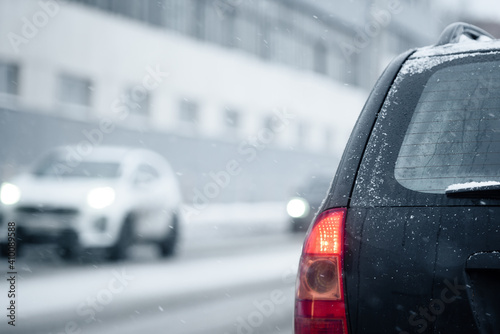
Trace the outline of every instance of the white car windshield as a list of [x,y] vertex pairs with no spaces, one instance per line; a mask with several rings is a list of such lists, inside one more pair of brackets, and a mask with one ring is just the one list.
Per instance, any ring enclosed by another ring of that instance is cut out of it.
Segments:
[[35,169],[34,174],[41,177],[71,177],[94,178],[117,178],[120,174],[120,164],[115,162],[106,162],[84,161],[80,162],[61,160],[48,159],[41,162]]

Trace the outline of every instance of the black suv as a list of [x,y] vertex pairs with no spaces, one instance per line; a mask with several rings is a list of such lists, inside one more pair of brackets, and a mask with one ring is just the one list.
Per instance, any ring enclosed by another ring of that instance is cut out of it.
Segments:
[[306,236],[299,268],[295,309],[295,333],[468,333],[500,333],[500,42],[481,29],[464,23],[455,23],[446,28],[436,45],[406,52],[395,59],[380,77],[367,101],[348,143],[328,195]]

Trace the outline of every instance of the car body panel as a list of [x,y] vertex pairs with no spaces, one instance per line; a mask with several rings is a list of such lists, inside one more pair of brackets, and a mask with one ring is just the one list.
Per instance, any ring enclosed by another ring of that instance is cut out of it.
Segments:
[[[441,194],[423,193],[409,190],[397,181],[394,173],[395,163],[413,112],[412,98],[418,97],[432,71],[448,66],[470,62],[499,60],[499,53],[491,49],[491,45],[500,46],[496,41],[486,47],[473,47],[470,53],[463,47],[440,47],[441,53],[426,50],[414,53],[410,51],[399,57],[390,65],[373,90],[353,132],[338,169],[327,200],[321,211],[338,207],[348,207],[345,229],[344,287],[350,333],[492,333],[498,331],[500,314],[498,301],[500,262],[500,204],[498,197],[472,198],[458,198]],[[398,73],[409,59],[434,64],[415,71],[419,76],[410,85],[398,79]],[[387,98],[391,93],[393,98],[387,104]],[[452,55],[442,55],[451,49]]]
[[328,208],[339,207],[346,207],[350,201],[350,196],[353,189],[353,183],[356,177],[360,162],[378,113],[393,82],[404,61],[415,51],[410,50],[395,58],[388,66],[375,85],[355,125],[352,133],[355,134],[350,137],[345,149],[329,191],[329,195],[321,210],[322,211]]
[[[399,207],[355,208],[348,210],[346,228],[345,283],[348,312],[350,316],[352,333],[370,333],[391,332],[384,329],[391,325],[395,332],[431,332],[478,333],[473,306],[479,302],[468,297],[476,293],[470,282],[472,273],[478,279],[498,276],[498,270],[486,268],[492,261],[487,261],[480,267],[466,269],[466,263],[473,254],[498,252],[500,245],[500,207]],[[490,309],[491,319],[498,319],[499,314],[493,315],[496,310]],[[372,323],[377,323],[384,328],[374,327]],[[498,299],[492,295],[486,298]]]

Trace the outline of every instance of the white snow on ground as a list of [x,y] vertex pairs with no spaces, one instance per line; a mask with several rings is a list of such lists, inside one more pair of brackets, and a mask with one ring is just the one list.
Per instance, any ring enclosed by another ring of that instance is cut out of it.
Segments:
[[[19,295],[19,317],[21,321],[46,314],[69,313],[81,318],[88,317],[89,306],[92,301],[113,296],[109,305],[96,304],[105,308],[131,304],[135,302],[148,300],[152,298],[164,297],[166,304],[180,298],[190,298],[194,295],[202,295],[207,292],[236,286],[255,285],[271,281],[280,281],[285,276],[295,272],[300,254],[300,248],[297,244],[285,245],[276,244],[276,248],[256,249],[250,254],[239,254],[235,256],[228,252],[227,256],[185,260],[181,257],[166,262],[145,264],[131,263],[124,263],[123,267],[109,268],[68,268],[61,276],[53,275],[33,275],[27,274],[19,278],[19,286],[23,293]],[[276,234],[282,235],[288,232],[289,224],[284,202],[263,202],[259,203],[213,203],[186,218],[181,230],[184,243],[197,244],[220,242],[232,242],[233,247],[238,247],[238,240],[243,243],[251,237]],[[276,238],[277,242],[283,242],[283,238]],[[111,290],[123,290],[116,293]]]
[[478,188],[480,187],[493,186],[500,185],[500,182],[496,181],[486,181],[482,182],[469,182],[465,183],[453,184],[447,187],[445,191],[452,191],[464,189]]
[[186,206],[183,211],[185,218],[182,234],[185,238],[192,239],[202,235],[206,238],[211,237],[242,236],[269,233],[280,233],[288,231],[290,222],[289,218],[286,213],[286,202],[260,202],[252,203],[242,202],[240,203],[213,203],[208,205],[202,209],[196,209]]
[[[300,255],[301,239],[288,234],[288,221],[285,211],[285,203],[278,202],[250,203],[212,204],[184,223],[182,231],[184,247],[189,246],[191,252],[199,250],[201,256],[215,245],[225,245],[228,251],[220,251],[214,255],[197,257],[181,256],[164,261],[142,262],[126,262],[112,266],[105,264],[101,266],[70,266],[62,271],[56,267],[54,274],[47,270],[40,273],[36,270],[19,273],[17,283],[19,294],[17,300],[18,324],[23,325],[32,322],[47,321],[56,315],[63,322],[75,321],[81,326],[89,326],[96,323],[91,318],[92,313],[96,319],[106,318],[107,314],[137,309],[159,300],[158,308],[175,308],[179,302],[204,300],[215,293],[222,294],[229,290],[243,291],[247,289],[270,284],[293,284]],[[248,241],[253,241],[255,245],[249,248]]]
[[255,224],[265,224],[272,222],[282,225],[284,219],[286,219],[286,202],[257,202],[253,203],[245,202],[232,202],[230,203],[212,203],[203,208],[198,209],[187,206],[185,208],[185,212],[193,212],[193,214],[186,218],[186,223],[194,225],[217,224],[217,225],[232,226],[245,224],[255,226]]
[[18,313],[20,322],[29,320],[33,316],[70,314],[85,320],[85,310],[89,311],[92,302],[103,308],[119,307],[121,305],[131,305],[163,296],[166,305],[179,298],[192,298],[196,296],[202,298],[205,293],[215,290],[247,285],[257,285],[261,283],[294,279],[301,248],[294,244],[277,247],[274,251],[256,251],[252,254],[201,259],[188,261],[176,260],[159,263],[137,264],[126,264],[122,267],[110,268],[78,268],[66,271],[61,276],[47,275],[40,277],[21,277],[18,284],[20,292],[18,299]]

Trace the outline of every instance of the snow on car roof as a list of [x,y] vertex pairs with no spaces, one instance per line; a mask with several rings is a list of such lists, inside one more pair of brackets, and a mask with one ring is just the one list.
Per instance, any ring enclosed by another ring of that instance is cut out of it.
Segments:
[[446,62],[448,62],[458,58],[473,57],[490,53],[492,54],[500,52],[500,40],[477,41],[469,40],[464,42],[448,44],[440,46],[429,46],[418,49],[410,56],[408,61],[404,65],[400,72],[402,74],[409,74],[411,75],[419,73]]
[[485,51],[500,50],[500,40],[477,41],[471,40],[469,41],[463,41],[459,43],[454,43],[437,46],[432,45],[420,48],[416,50],[416,52],[411,55],[410,59],[416,58],[437,56],[442,55],[454,54],[471,52],[478,51]]

